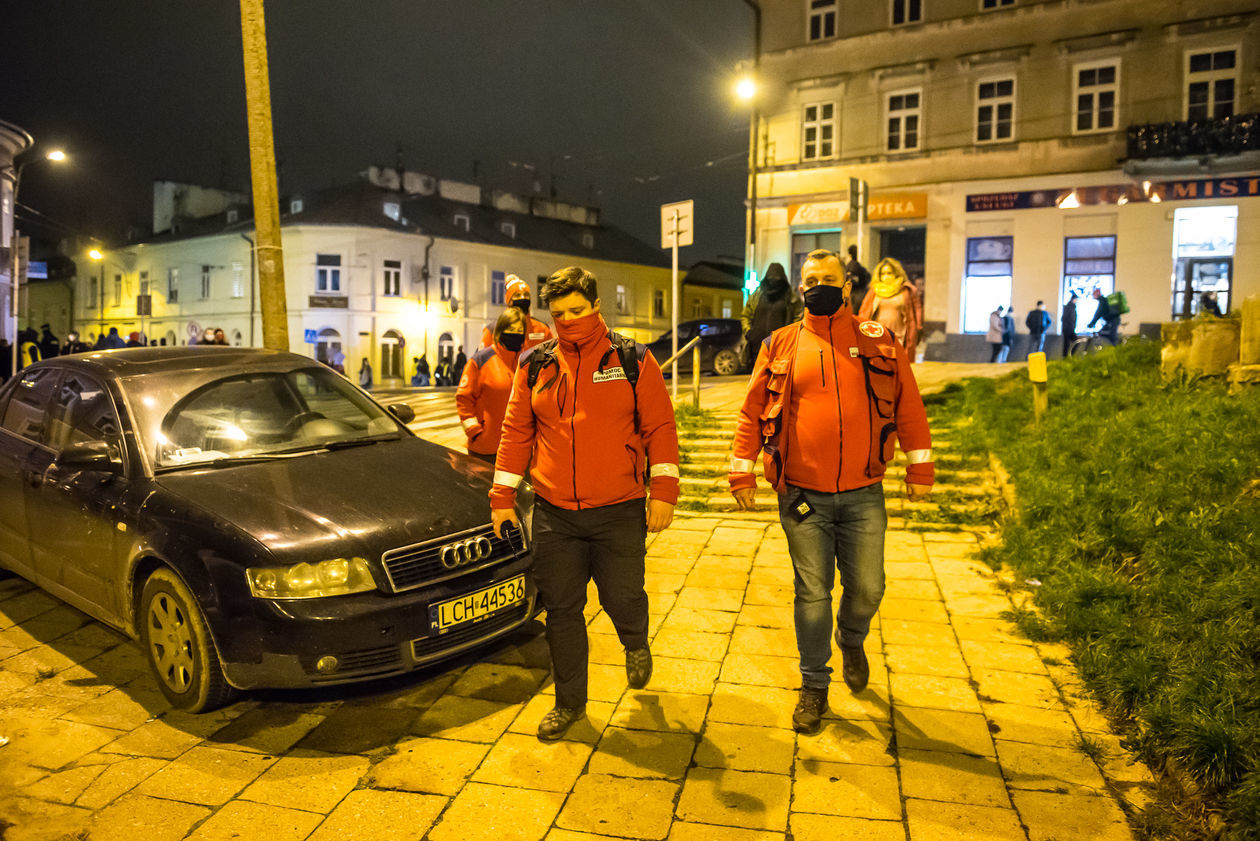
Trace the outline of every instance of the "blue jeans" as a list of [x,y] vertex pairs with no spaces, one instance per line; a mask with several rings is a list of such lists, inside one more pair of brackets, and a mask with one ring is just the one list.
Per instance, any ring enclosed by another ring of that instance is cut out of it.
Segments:
[[[880,604],[884,590],[884,542],[887,520],[882,483],[835,494],[789,487],[779,498],[780,515],[794,569],[794,619],[803,685],[821,688],[828,687],[832,670],[827,664],[831,656],[832,606],[831,594],[835,581],[835,571],[839,568],[842,591],[837,619],[843,647],[861,647]],[[794,508],[803,494],[812,510],[803,521],[798,519]]]

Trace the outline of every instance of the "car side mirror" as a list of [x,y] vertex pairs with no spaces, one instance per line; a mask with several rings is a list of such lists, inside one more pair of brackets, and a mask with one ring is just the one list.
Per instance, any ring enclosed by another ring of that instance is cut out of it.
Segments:
[[111,446],[106,441],[94,440],[70,446],[62,450],[57,459],[58,466],[66,470],[110,472],[121,472],[121,462],[116,459],[111,450]]
[[413,409],[410,405],[403,403],[397,403],[386,406],[387,410],[397,419],[404,424],[410,424],[415,418],[415,413]]

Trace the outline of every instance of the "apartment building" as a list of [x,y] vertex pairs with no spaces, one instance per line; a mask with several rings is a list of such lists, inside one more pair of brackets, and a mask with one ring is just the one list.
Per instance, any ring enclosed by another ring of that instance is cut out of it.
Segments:
[[[805,253],[818,246],[840,250],[855,243],[866,266],[893,256],[924,281],[927,358],[980,358],[989,313],[998,305],[1012,305],[1018,320],[1041,299],[1056,317],[1071,293],[1088,302],[1093,289],[1125,291],[1131,308],[1124,330],[1130,333],[1197,312],[1200,292],[1215,290],[1224,309],[1260,289],[1260,89],[1260,14],[1249,0],[764,0],[756,131],[756,270],[776,260],[798,272]],[[1080,307],[1084,323],[1093,312],[1090,304]]]

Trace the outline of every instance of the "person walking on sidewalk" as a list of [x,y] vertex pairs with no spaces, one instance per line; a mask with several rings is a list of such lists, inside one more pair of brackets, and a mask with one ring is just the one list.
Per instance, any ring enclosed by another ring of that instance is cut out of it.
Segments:
[[[552,329],[542,321],[531,316],[531,295],[528,283],[514,274],[508,274],[505,280],[505,299],[508,308],[516,308],[526,316],[527,325],[523,350],[527,350],[553,337]],[[487,325],[483,330],[480,347],[489,347],[493,346],[493,325]]]
[[1077,294],[1073,292],[1070,297],[1069,301],[1065,304],[1061,315],[1062,357],[1067,358],[1072,344],[1077,339]]
[[502,426],[527,325],[527,317],[518,309],[508,308],[499,317],[494,328],[494,344],[489,348],[479,348],[465,366],[458,387],[455,400],[458,413],[467,438],[467,451],[471,455],[494,464],[501,437]]
[[757,351],[762,341],[776,329],[800,320],[803,312],[803,303],[790,284],[783,265],[773,261],[768,267],[758,287],[751,295],[741,315],[745,346],[745,362],[750,367],[755,360]]
[[644,688],[653,670],[648,641],[648,599],[644,587],[646,533],[663,531],[671,523],[679,486],[678,441],[672,405],[659,366],[646,347],[611,331],[601,316],[595,276],[576,266],[553,273],[540,294],[553,319],[558,338],[540,344],[520,358],[509,400],[490,493],[491,514],[496,536],[507,523],[520,527],[515,507],[516,490],[528,468],[535,493],[533,512],[533,576],[547,614],[546,631],[555,685],[555,706],[541,721],[536,735],[543,741],[557,740],[586,712],[588,647],[584,611],[589,581],[594,580],[600,600],[626,651],[626,674],[630,688]]
[[884,538],[887,522],[882,481],[898,440],[907,456],[906,493],[911,500],[925,499],[934,481],[931,439],[925,409],[905,349],[885,327],[874,321],[859,321],[848,308],[850,284],[836,255],[820,249],[808,254],[802,269],[802,289],[807,312],[802,323],[779,329],[762,344],[737,421],[729,483],[739,509],[752,510],[755,504],[754,458],[762,451],[766,479],[778,493],[779,512],[794,570],[794,618],[802,681],[792,723],[797,732],[816,733],[827,709],[832,631],[832,593],[837,568],[842,589],[835,636],[842,654],[844,683],[855,693],[866,689],[870,669],[863,646],[884,591]]
[[1051,317],[1047,311],[1043,300],[1038,300],[1034,309],[1030,310],[1026,316],[1025,323],[1029,333],[1029,344],[1027,353],[1043,352],[1046,333],[1052,323]]

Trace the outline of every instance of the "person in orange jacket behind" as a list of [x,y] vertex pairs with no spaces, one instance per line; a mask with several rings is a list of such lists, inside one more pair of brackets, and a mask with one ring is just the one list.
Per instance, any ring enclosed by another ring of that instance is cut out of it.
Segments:
[[[543,322],[530,316],[531,296],[528,284],[516,275],[510,274],[506,277],[505,298],[508,308],[516,308],[526,316],[525,338],[522,351],[528,350],[536,345],[553,337],[552,329]],[[492,327],[488,325],[483,329],[481,347],[486,348],[491,346],[494,340]]]
[[831,595],[838,567],[842,589],[835,636],[843,656],[843,678],[853,693],[866,689],[870,668],[862,647],[884,592],[884,538],[887,522],[882,481],[898,440],[907,456],[906,492],[911,501],[927,497],[934,479],[930,432],[924,406],[904,347],[877,321],[859,321],[849,308],[850,283],[836,254],[820,249],[808,254],[802,269],[802,289],[806,311],[802,322],[778,329],[762,343],[737,423],[729,482],[739,508],[750,511],[755,505],[754,458],[762,451],[765,476],[778,493],[779,512],[794,570],[794,621],[803,680],[792,722],[797,732],[816,733],[826,710],[831,671]]
[[520,526],[514,507],[516,491],[528,467],[535,492],[532,520],[533,576],[547,614],[546,631],[555,685],[555,707],[541,720],[537,735],[543,741],[557,740],[586,712],[588,647],[584,613],[588,583],[594,579],[602,608],[610,617],[625,651],[628,686],[642,689],[651,677],[652,661],[648,643],[648,598],[644,589],[646,535],[669,526],[679,491],[678,444],[673,408],[659,367],[647,348],[611,332],[602,318],[595,276],[576,266],[553,273],[541,293],[559,336],[521,356],[508,405],[490,496],[492,521],[497,536],[508,522]]
[[479,349],[465,365],[455,398],[457,410],[467,438],[467,453],[493,464],[500,443],[502,426],[525,333],[527,317],[518,309],[510,308],[501,313],[495,325],[493,347]]

